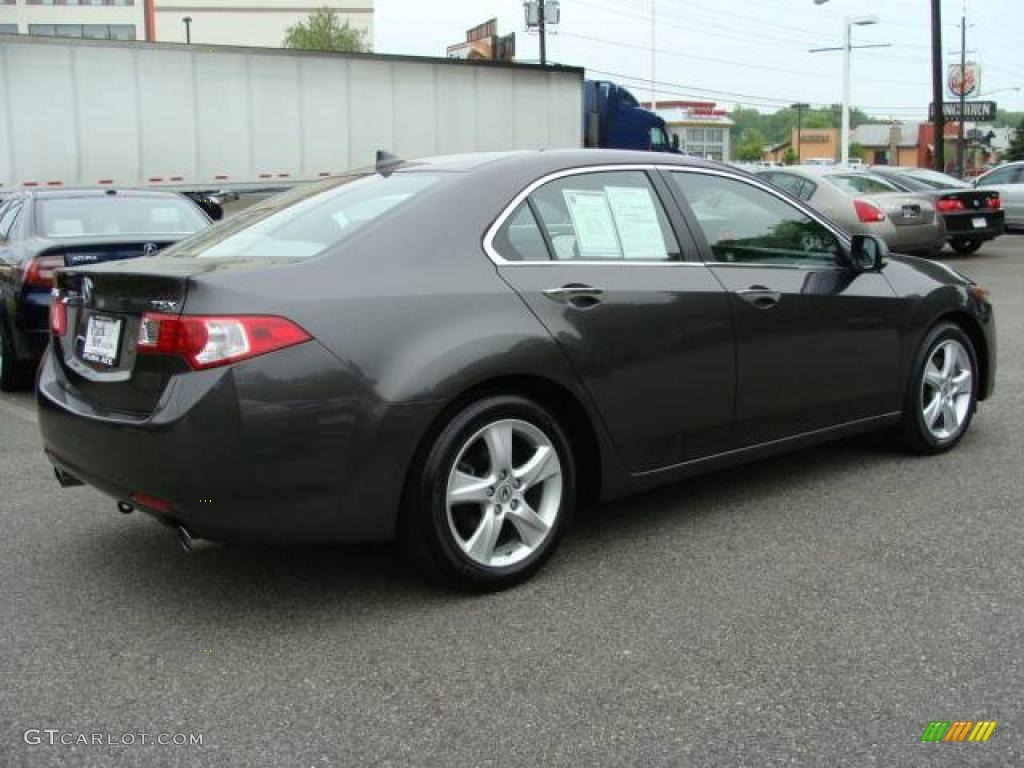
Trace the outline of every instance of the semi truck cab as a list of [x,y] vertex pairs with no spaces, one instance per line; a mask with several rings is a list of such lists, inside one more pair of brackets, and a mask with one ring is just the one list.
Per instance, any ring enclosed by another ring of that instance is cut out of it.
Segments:
[[679,153],[677,137],[669,138],[665,122],[660,116],[641,107],[636,98],[626,89],[612,82],[587,80],[584,85],[583,142],[585,147],[640,150],[649,151]]

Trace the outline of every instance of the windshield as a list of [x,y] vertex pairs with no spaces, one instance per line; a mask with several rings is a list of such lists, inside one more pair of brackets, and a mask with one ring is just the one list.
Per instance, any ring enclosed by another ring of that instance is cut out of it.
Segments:
[[831,174],[827,176],[828,180],[845,192],[851,195],[884,193],[901,191],[898,187],[876,176],[860,173],[856,174]]
[[650,145],[652,150],[664,150],[668,148],[669,142],[664,128],[660,126],[652,126],[650,129]]
[[192,203],[173,195],[131,196],[111,194],[102,196],[47,198],[38,200],[36,217],[40,234],[52,238],[91,236],[132,236],[155,237],[165,235],[180,236],[193,233],[208,226],[209,222]]
[[308,258],[316,255],[348,238],[372,221],[407,202],[440,179],[437,175],[417,172],[394,174],[386,177],[375,173],[353,174],[303,186],[272,198],[229,219],[167,251],[167,255],[194,258]]

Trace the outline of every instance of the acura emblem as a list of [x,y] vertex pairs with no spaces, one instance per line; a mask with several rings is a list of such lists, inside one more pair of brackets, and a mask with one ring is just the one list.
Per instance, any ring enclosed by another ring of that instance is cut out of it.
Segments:
[[143,247],[143,256],[151,256],[155,254],[158,250],[158,246],[154,243],[146,243]]

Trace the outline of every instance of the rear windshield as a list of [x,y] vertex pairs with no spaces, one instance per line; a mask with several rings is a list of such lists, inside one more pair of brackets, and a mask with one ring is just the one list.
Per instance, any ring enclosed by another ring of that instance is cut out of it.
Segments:
[[960,188],[969,188],[972,186],[967,183],[943,173],[932,171],[925,169],[917,169],[906,172],[913,179],[933,189]]
[[829,180],[845,192],[851,195],[896,192],[901,191],[898,187],[876,176],[857,173],[859,174],[831,174],[827,176]]
[[269,199],[225,220],[208,231],[179,244],[165,253],[172,256],[195,258],[280,258],[289,259],[313,257],[348,238],[371,222],[407,203],[437,181],[438,175],[417,172],[394,174],[386,177],[375,173],[355,174],[306,185]]
[[193,233],[208,226],[208,221],[193,204],[174,195],[151,196],[104,195],[85,197],[50,198],[37,201],[37,217],[39,234],[52,238],[90,236],[134,236],[155,237],[161,235],[181,236]]

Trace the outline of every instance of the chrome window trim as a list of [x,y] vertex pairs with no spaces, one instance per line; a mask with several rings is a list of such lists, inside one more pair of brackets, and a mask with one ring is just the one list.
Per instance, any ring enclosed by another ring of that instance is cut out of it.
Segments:
[[777,265],[748,263],[712,262],[681,260],[652,261],[619,259],[613,260],[575,260],[513,261],[504,259],[495,248],[493,242],[496,234],[521,203],[538,188],[552,181],[572,176],[604,172],[629,171],[659,171],[697,173],[730,179],[756,187],[800,211],[832,233],[847,249],[851,243],[849,235],[834,226],[801,200],[793,200],[783,195],[767,181],[756,178],[751,178],[720,169],[662,163],[642,164],[632,163],[582,166],[551,172],[533,181],[520,191],[502,211],[486,231],[482,243],[485,253],[496,266],[559,266],[570,265],[593,266],[629,266],[646,267],[691,266],[707,267],[714,266],[768,267],[783,269],[821,269],[823,265]]

